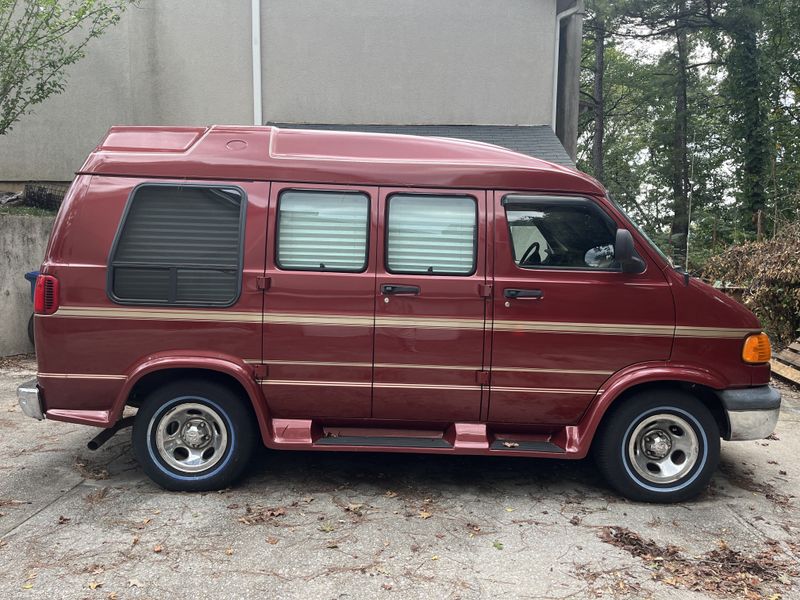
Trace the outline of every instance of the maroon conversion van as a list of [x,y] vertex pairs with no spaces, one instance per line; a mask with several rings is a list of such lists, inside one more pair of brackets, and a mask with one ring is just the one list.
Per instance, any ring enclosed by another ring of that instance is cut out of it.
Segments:
[[[482,143],[410,136],[219,126],[210,128],[114,127],[81,168],[59,212],[35,289],[38,378],[19,388],[18,399],[26,415],[106,428],[89,445],[96,448],[122,427],[133,424],[133,449],[143,469],[156,483],[171,490],[206,490],[227,486],[242,472],[258,442],[275,449],[462,454],[579,459],[592,453],[609,483],[629,499],[670,502],[694,496],[706,487],[719,460],[720,440],[748,440],[769,436],[779,416],[780,394],[768,386],[770,346],[755,316],[736,302],[675,268],[588,175]],[[137,408],[135,416],[122,418],[125,407]]]

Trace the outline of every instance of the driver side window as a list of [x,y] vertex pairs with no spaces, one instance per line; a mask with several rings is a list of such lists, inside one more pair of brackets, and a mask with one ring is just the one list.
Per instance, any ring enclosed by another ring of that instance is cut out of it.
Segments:
[[595,205],[588,200],[573,198],[546,198],[507,196],[504,202],[515,262],[518,267],[529,269],[544,268],[598,270],[615,270],[619,267],[614,260],[614,243],[616,227],[613,221]]

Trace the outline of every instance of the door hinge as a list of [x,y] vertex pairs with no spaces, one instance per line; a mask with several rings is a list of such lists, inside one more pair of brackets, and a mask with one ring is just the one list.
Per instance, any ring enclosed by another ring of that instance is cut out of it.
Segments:
[[268,365],[264,364],[256,364],[252,365],[254,374],[256,380],[262,380],[267,378],[268,374]]
[[257,289],[262,290],[269,290],[271,283],[271,277],[261,275],[256,276]]
[[479,385],[489,385],[490,381],[490,372],[486,370],[477,370],[476,373],[476,383]]
[[486,298],[491,298],[493,293],[493,284],[489,284],[481,283],[479,286],[479,296]]

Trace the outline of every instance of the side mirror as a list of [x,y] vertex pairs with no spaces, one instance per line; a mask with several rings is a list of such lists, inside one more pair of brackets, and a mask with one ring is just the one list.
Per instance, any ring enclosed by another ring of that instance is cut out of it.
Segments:
[[620,264],[622,272],[627,273],[642,273],[645,269],[645,263],[636,253],[634,249],[634,242],[631,233],[626,229],[621,228],[616,230],[616,236],[614,248],[615,256],[615,260]]

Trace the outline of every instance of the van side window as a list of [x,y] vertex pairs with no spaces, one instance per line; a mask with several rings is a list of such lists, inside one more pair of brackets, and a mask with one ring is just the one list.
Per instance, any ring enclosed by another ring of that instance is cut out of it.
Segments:
[[127,304],[208,305],[231,305],[239,295],[242,266],[242,241],[245,201],[244,192],[237,188],[147,184],[137,188],[129,202],[111,254],[109,269],[109,292],[114,301]]
[[365,193],[322,191],[303,191],[289,190],[280,194],[278,205],[277,240],[276,262],[279,268],[286,270],[349,272],[361,272],[366,269],[369,225],[369,198]]
[[614,256],[615,225],[611,219],[590,201],[581,199],[562,199],[509,196],[503,200],[513,248],[514,262],[521,268],[598,269],[615,269]]
[[477,205],[475,198],[467,196],[447,196],[394,194],[388,198],[386,258],[386,271],[397,274],[466,275],[474,273],[476,265]]

